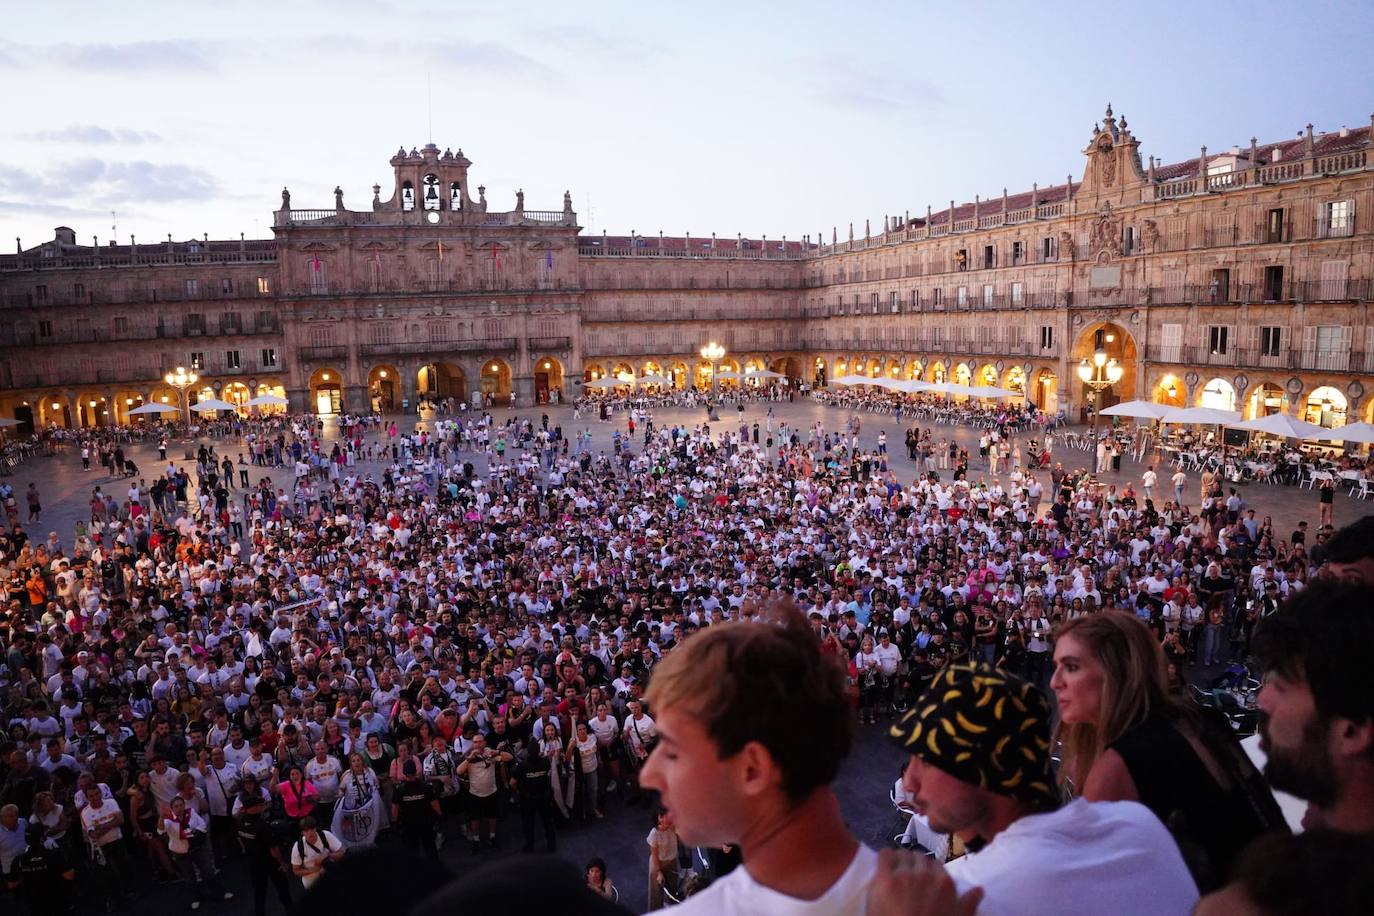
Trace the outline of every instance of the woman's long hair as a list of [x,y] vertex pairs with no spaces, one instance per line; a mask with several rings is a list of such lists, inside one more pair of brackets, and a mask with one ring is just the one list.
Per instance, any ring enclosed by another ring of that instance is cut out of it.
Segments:
[[1056,736],[1062,744],[1061,779],[1071,779],[1080,791],[1095,761],[1105,748],[1152,716],[1162,712],[1172,717],[1186,713],[1183,704],[1169,693],[1164,652],[1147,625],[1135,615],[1119,611],[1106,611],[1065,621],[1055,632],[1056,641],[1073,636],[1104,670],[1097,721],[1093,723],[1059,724]]

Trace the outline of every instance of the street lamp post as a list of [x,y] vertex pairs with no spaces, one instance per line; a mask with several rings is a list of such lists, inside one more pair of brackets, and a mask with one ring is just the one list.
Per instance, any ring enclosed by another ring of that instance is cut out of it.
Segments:
[[1089,408],[1092,414],[1091,429],[1092,439],[1096,441],[1097,417],[1096,404],[1100,393],[1119,382],[1124,373],[1124,368],[1113,358],[1109,359],[1105,350],[1099,348],[1094,352],[1091,363],[1085,357],[1077,368],[1078,375],[1088,388],[1088,398]]
[[717,369],[717,364],[726,354],[726,349],[712,340],[700,350],[700,355],[711,363],[711,395],[715,395],[717,387],[716,373]]
[[188,391],[190,387],[196,384],[199,379],[198,375],[182,366],[178,366],[174,371],[166,373],[164,380],[168,385],[178,390],[186,424],[190,429],[189,402]]

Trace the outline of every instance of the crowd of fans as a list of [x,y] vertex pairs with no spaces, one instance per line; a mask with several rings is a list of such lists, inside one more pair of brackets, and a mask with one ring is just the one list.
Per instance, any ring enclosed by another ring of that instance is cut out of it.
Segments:
[[[1017,461],[990,475],[1007,433],[994,423],[979,454],[899,480],[886,449],[860,446],[856,419],[839,431],[743,421],[662,425],[639,411],[605,450],[551,422],[470,414],[410,434],[374,418],[344,418],[332,443],[308,416],[248,429],[92,489],[91,518],[66,539],[29,530],[12,514],[0,541],[8,591],[0,679],[0,864],[11,899],[43,914],[91,904],[114,909],[151,882],[180,880],[188,906],[232,896],[218,872],[226,858],[244,858],[258,914],[272,894],[283,904],[389,832],[413,859],[435,860],[445,842],[466,843],[476,862],[503,844],[554,852],[565,823],[601,818],[608,796],[647,806],[656,791],[668,808],[650,835],[650,900],[684,896],[676,865],[691,846],[742,845],[746,865],[713,892],[724,912],[768,912],[769,892],[815,900],[839,882],[843,907],[862,897],[875,873],[886,888],[918,881],[844,837],[833,796],[821,795],[848,749],[848,719],[885,720],[914,757],[908,787],[951,832],[995,833],[1005,856],[971,855],[960,885],[995,885],[994,862],[1051,862],[1072,854],[1075,831],[1123,837],[1139,876],[1102,864],[1079,893],[1085,902],[1116,878],[1125,889],[1154,882],[1158,906],[1125,912],[1175,912],[1222,882],[1250,840],[1274,825],[1265,789],[1232,755],[1229,736],[1187,706],[1182,672],[1190,660],[1212,669],[1260,650],[1271,668],[1300,683],[1330,645],[1301,633],[1254,646],[1255,628],[1305,589],[1320,560],[1362,570],[1371,532],[1280,531],[1211,484],[1195,506],[1101,485],[1086,471],[1028,471]],[[922,777],[988,789],[991,775],[1036,786],[1009,794],[1019,805],[979,819],[949,809],[955,788],[921,795]],[[1176,805],[1151,769],[1185,758],[1212,782]],[[769,828],[806,847],[815,874],[796,879],[758,831]],[[986,734],[1002,734],[1014,705],[1028,726],[1007,741],[1027,758],[1013,772],[1000,745],[985,764]],[[1059,698],[1063,765],[1052,773],[1049,690]],[[920,701],[932,692],[981,694],[949,711]],[[1337,712],[1369,729],[1366,698]],[[267,466],[293,470],[287,487],[261,475]],[[603,862],[587,879],[614,897]],[[1061,818],[1017,835],[1017,819]],[[919,425],[906,436],[909,451],[931,438]],[[1192,833],[1163,825],[1177,807]],[[1045,874],[1018,887],[1054,890]],[[1242,803],[1252,817],[1222,823]],[[989,901],[1020,892],[987,887]]]

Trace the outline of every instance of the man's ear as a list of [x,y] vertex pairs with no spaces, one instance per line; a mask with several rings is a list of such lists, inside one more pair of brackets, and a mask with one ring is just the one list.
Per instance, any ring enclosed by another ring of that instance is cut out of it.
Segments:
[[737,765],[742,778],[742,791],[749,796],[760,796],[781,784],[781,773],[772,755],[760,741],[749,741],[737,755]]
[[1369,756],[1371,750],[1374,746],[1374,718],[1369,718],[1360,723],[1344,717],[1336,717],[1332,723],[1331,738],[1334,753],[1343,757],[1357,758]]

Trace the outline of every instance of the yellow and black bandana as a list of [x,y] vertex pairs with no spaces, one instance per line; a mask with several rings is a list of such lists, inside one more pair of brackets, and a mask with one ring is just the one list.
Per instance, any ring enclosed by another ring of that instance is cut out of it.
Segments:
[[1045,695],[1027,681],[984,664],[951,666],[940,672],[914,706],[890,730],[890,736],[909,753],[967,783],[1001,795],[1015,797],[1042,806],[1056,808],[1061,799],[1055,789],[1050,760],[1051,710]]

